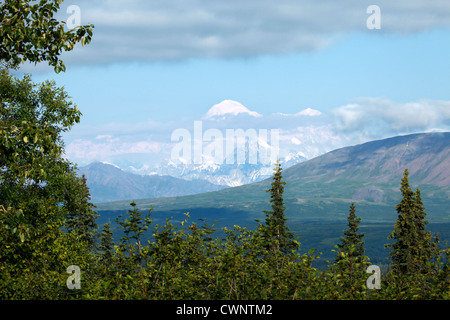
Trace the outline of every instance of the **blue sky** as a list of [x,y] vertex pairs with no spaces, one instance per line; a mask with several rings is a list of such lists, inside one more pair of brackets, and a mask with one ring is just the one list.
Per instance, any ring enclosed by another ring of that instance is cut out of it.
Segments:
[[34,79],[39,81],[52,78],[65,87],[84,114],[83,123],[88,124],[122,121],[132,122],[141,120],[143,116],[161,120],[177,117],[201,116],[214,104],[226,99],[233,99],[261,113],[283,112],[294,113],[308,107],[326,111],[350,103],[357,97],[385,97],[398,102],[407,102],[421,99],[450,100],[449,82],[450,62],[450,32],[446,30],[433,30],[410,35],[393,35],[355,33],[344,36],[332,45],[319,51],[294,53],[279,55],[265,55],[246,58],[192,58],[181,61],[123,62],[106,65],[80,66],[69,67],[67,72],[57,75],[52,73],[36,74]]
[[[353,143],[399,134],[437,130],[450,130],[450,4],[444,1],[377,1],[381,11],[381,30],[368,30],[366,26],[368,1],[253,1],[176,1],[65,1],[60,14],[63,19],[71,14],[64,12],[71,3],[79,5],[82,24],[93,23],[95,27],[92,43],[63,55],[68,71],[57,75],[42,64],[36,68],[25,66],[22,70],[32,73],[35,81],[53,79],[68,92],[83,114],[82,123],[66,136],[66,144],[69,148],[72,142],[93,145],[102,131],[111,137],[111,144],[124,134],[124,128],[131,125],[147,126],[146,132],[134,138],[147,141],[156,134],[153,130],[164,131],[169,138],[172,129],[183,125],[181,120],[197,121],[214,105],[226,99],[238,101],[250,110],[268,116],[274,113],[294,114],[310,107],[326,115],[335,135],[347,135],[345,143]],[[82,160],[82,152],[71,154],[74,161],[82,163],[96,159],[92,149],[91,157]],[[98,159],[106,159],[97,146]],[[128,132],[127,142],[133,140],[133,134]]]

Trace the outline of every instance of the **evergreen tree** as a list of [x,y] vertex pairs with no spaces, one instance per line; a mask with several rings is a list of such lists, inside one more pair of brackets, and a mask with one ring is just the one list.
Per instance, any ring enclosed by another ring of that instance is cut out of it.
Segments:
[[270,202],[272,205],[272,210],[266,210],[262,211],[266,214],[265,226],[263,232],[265,238],[269,245],[274,245],[273,240],[277,240],[275,243],[276,249],[281,250],[285,252],[291,249],[295,249],[297,245],[293,239],[294,235],[292,231],[291,233],[286,225],[286,218],[284,213],[285,207],[283,198],[284,186],[287,182],[282,181],[282,170],[281,165],[278,161],[276,162],[273,177],[273,181],[271,184],[271,189],[265,191],[270,192],[271,196]]
[[389,256],[393,264],[393,272],[399,274],[403,274],[412,272],[414,263],[413,260],[415,247],[414,246],[417,242],[417,232],[415,222],[415,204],[414,193],[409,184],[409,172],[407,168],[401,181],[401,188],[402,200],[396,207],[398,215],[399,214],[392,233],[388,238],[396,241],[392,244],[388,244],[387,247],[391,247],[392,250]]
[[[348,224],[348,229],[344,231],[345,237],[340,238],[341,243],[337,245],[340,252],[347,253],[349,257],[356,257],[358,261],[361,256],[363,256],[365,252],[363,238],[365,233],[358,233],[359,225],[361,218],[356,216],[356,208],[353,202],[350,207],[349,214],[347,218]],[[336,262],[341,259],[341,255],[339,253],[336,258]]]
[[398,218],[394,226],[394,229],[388,239],[395,239],[394,243],[385,246],[393,248],[389,256],[393,264],[393,272],[399,274],[413,274],[423,271],[426,267],[426,262],[431,259],[433,249],[436,245],[432,243],[431,233],[425,231],[426,224],[429,222],[425,220],[426,215],[424,206],[421,197],[420,188],[414,193],[409,184],[409,172],[406,168],[401,183],[401,188],[402,200],[397,206]]
[[417,232],[418,240],[418,244],[417,259],[419,270],[423,272],[428,269],[427,264],[428,261],[431,261],[436,251],[439,240],[437,237],[433,237],[430,231],[426,231],[426,226],[429,222],[425,219],[427,214],[421,197],[421,193],[418,187],[415,194],[415,217]]
[[86,242],[90,249],[94,249],[96,246],[96,239],[97,227],[96,220],[98,216],[93,209],[95,205],[89,202],[91,198],[89,189],[87,185],[85,176],[84,175],[80,178],[78,177],[74,178],[77,182],[72,189],[73,190],[70,194],[70,198],[67,200],[68,204],[69,213],[66,218],[65,223],[65,227],[70,232],[74,230],[81,240]]
[[151,215],[153,209],[152,205],[148,213],[145,217],[141,217],[143,212],[138,209],[136,204],[134,201],[130,204],[133,209],[127,211],[128,216],[126,217],[120,215],[116,217],[116,221],[123,229],[124,234],[120,239],[120,247],[123,252],[127,255],[133,259],[140,261],[141,257],[142,250],[141,237],[148,228],[152,222]]
[[103,225],[101,233],[99,235],[99,243],[100,241],[98,248],[100,251],[100,260],[102,264],[108,266],[110,263],[112,259],[114,253],[113,250],[114,249],[113,234],[111,228],[111,223],[107,223]]

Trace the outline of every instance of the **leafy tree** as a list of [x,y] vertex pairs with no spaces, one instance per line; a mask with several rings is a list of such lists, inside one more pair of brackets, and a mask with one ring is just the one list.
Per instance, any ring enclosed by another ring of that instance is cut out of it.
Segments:
[[262,228],[268,245],[273,246],[278,250],[282,250],[286,252],[297,247],[297,242],[293,240],[293,234],[286,225],[286,218],[284,213],[285,209],[283,197],[284,187],[286,182],[282,180],[282,170],[281,165],[278,160],[274,168],[273,180],[270,189],[265,192],[270,192],[270,201],[272,210],[266,210],[262,211],[266,214],[265,226]]
[[63,88],[57,88],[53,81],[46,81],[40,84],[33,84],[29,75],[25,75],[23,79],[18,79],[10,75],[8,71],[0,70],[0,167],[7,170],[2,171],[3,176],[8,176],[24,180],[31,179],[38,182],[48,178],[45,169],[51,163],[59,160],[63,149],[62,133],[68,131],[74,124],[79,122],[81,114],[77,107],[73,105]]
[[39,84],[32,83],[30,76],[26,75],[23,79],[14,78],[5,70],[0,70],[0,207],[3,213],[0,217],[0,246],[7,249],[2,252],[1,265],[8,265],[7,274],[15,281],[26,281],[24,277],[34,273],[45,275],[53,279],[61,279],[61,276],[55,278],[54,273],[63,274],[64,267],[73,258],[72,263],[81,265],[86,264],[89,256],[86,252],[88,244],[76,234],[62,232],[66,218],[70,213],[73,217],[79,214],[93,215],[84,183],[81,178],[76,175],[74,166],[62,157],[63,145],[61,134],[69,130],[72,125],[78,122],[81,114],[76,107],[72,105],[66,92],[61,88],[57,88],[54,82],[49,81]]
[[[39,84],[33,84],[29,75],[22,79],[18,79],[10,75],[7,70],[1,70],[0,76],[0,198],[4,207],[13,207],[24,210],[24,205],[37,198],[44,199],[57,205],[57,211],[67,215],[68,211],[77,212],[89,209],[93,206],[87,204],[88,198],[87,188],[82,179],[76,176],[74,166],[62,157],[64,144],[61,137],[61,133],[69,131],[71,126],[78,122],[81,114],[69,99],[67,93],[61,88],[57,88],[52,80]],[[30,203],[30,210],[37,211],[36,207]]]
[[[351,257],[357,257],[358,259],[363,256],[365,251],[364,246],[364,240],[363,242],[364,233],[358,233],[359,225],[361,218],[356,216],[355,211],[357,211],[353,202],[350,207],[349,214],[347,218],[348,224],[348,229],[344,231],[345,237],[340,238],[341,243],[337,245],[340,252],[343,252],[347,254]],[[336,261],[340,261],[342,257],[339,253],[336,258]],[[352,247],[352,250],[349,249]]]
[[64,30],[65,22],[56,20],[54,17],[55,13],[60,9],[61,0],[42,0],[38,1],[26,0],[5,0],[0,6],[0,19],[1,23],[0,28],[0,60],[4,66],[9,67],[16,68],[23,62],[27,61],[36,63],[45,61],[54,68],[55,72],[65,71],[65,66],[63,62],[59,57],[63,51],[70,51],[74,49],[75,44],[80,42],[83,46],[91,42],[93,25],[80,26],[68,31]]
[[[0,245],[2,252],[0,259],[0,296],[8,298],[48,298],[73,296],[65,286],[66,275],[65,270],[68,265],[75,264],[87,271],[95,260],[91,249],[95,225],[95,216],[85,181],[76,175],[75,166],[62,157],[64,146],[61,135],[80,121],[81,114],[63,88],[57,88],[54,81],[48,81],[38,84],[33,83],[29,74],[20,79],[11,76],[7,68],[18,68],[21,62],[37,62],[46,61],[58,72],[66,70],[64,64],[59,58],[61,51],[71,51],[76,43],[80,41],[84,45],[90,42],[92,34],[91,26],[78,27],[68,32],[64,31],[64,23],[52,18],[62,2],[46,0],[36,1],[5,0],[0,5],[0,160]],[[77,220],[79,224],[71,223]]]

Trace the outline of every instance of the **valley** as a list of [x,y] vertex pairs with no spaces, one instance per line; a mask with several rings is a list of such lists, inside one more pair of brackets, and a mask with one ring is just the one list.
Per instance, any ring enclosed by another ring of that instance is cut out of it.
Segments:
[[[300,239],[303,249],[307,251],[313,248],[323,253],[323,261],[334,257],[332,251],[346,226],[346,220],[350,204],[355,203],[357,215],[362,218],[361,231],[366,233],[367,253],[372,258],[386,263],[388,251],[383,249],[397,216],[395,207],[400,199],[400,182],[404,168],[410,168],[410,182],[413,189],[420,187],[426,210],[430,230],[441,235],[441,241],[450,240],[450,133],[430,133],[395,137],[339,149],[293,166],[283,171],[283,177],[286,182],[284,199],[288,226]],[[97,209],[101,217],[99,223],[114,222],[115,217],[129,209],[130,201],[135,201],[138,208],[145,212],[152,206],[153,210],[154,225],[163,224],[169,218],[176,225],[186,218],[184,213],[189,212],[192,222],[203,218],[208,225],[214,223],[218,237],[222,228],[237,225],[242,227],[255,228],[257,219],[264,223],[265,216],[263,210],[269,209],[269,198],[266,192],[270,185],[271,178],[259,182],[221,190],[185,196],[138,199],[131,199],[97,204]]]

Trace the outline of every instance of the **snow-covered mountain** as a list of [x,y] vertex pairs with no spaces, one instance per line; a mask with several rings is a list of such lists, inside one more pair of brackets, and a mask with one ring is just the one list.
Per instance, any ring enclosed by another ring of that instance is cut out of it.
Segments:
[[238,186],[263,180],[272,175],[275,161],[277,157],[284,169],[323,154],[346,144],[334,134],[328,115],[309,107],[292,114],[278,113],[263,115],[246,107],[237,101],[225,100],[214,105],[198,120],[176,122],[171,126],[161,126],[154,129],[154,125],[139,127],[140,138],[136,139],[127,131],[117,136],[109,135],[99,132],[93,139],[85,140],[79,138],[68,145],[69,155],[86,158],[91,157],[90,161],[83,161],[82,166],[97,161],[110,163],[127,172],[140,175],[167,176],[190,181],[203,180],[219,186]]
[[236,101],[230,100],[225,100],[215,105],[209,109],[204,118],[205,119],[222,119],[227,116],[231,115],[246,114],[253,117],[261,117],[262,115],[256,112],[251,111],[240,103]]
[[[186,180],[204,180],[216,185],[227,186],[238,186],[263,180],[271,176],[273,172],[274,163],[264,164],[260,163],[254,164],[247,163],[243,164],[218,164],[211,161],[205,161],[201,164],[183,163],[175,163],[169,159],[155,167],[147,167],[138,169],[134,166],[124,167],[124,170],[138,174],[151,175],[170,176]],[[301,151],[297,153],[292,153],[285,157],[280,159],[280,163],[284,169],[304,161],[307,159]]]
[[[157,163],[147,164],[136,162],[132,164],[125,162],[118,164],[122,169],[138,174],[151,175],[166,175],[187,180],[205,180],[216,185],[229,186],[238,186],[263,180],[272,175],[275,161],[277,157],[284,169],[325,153],[335,148],[339,144],[333,134],[326,117],[320,111],[309,108],[300,111],[294,114],[275,113],[268,116],[264,116],[247,108],[237,101],[225,100],[210,108],[201,121],[197,121],[197,128],[186,133],[190,141],[181,141],[188,144],[188,151],[195,155],[188,158],[169,156],[169,153]],[[207,153],[219,146],[220,160]],[[201,140],[201,155],[196,158],[195,153],[199,147],[198,140]],[[234,148],[231,153],[227,148],[231,139],[237,139],[232,144]],[[239,153],[244,153],[245,161],[237,161]],[[258,160],[251,161],[251,151],[258,154],[253,154]],[[235,161],[225,161],[229,156],[234,157]],[[227,136],[230,131],[235,136]],[[200,130],[201,137],[196,136]],[[277,135],[272,135],[275,130]],[[241,144],[237,142],[240,138]]]

